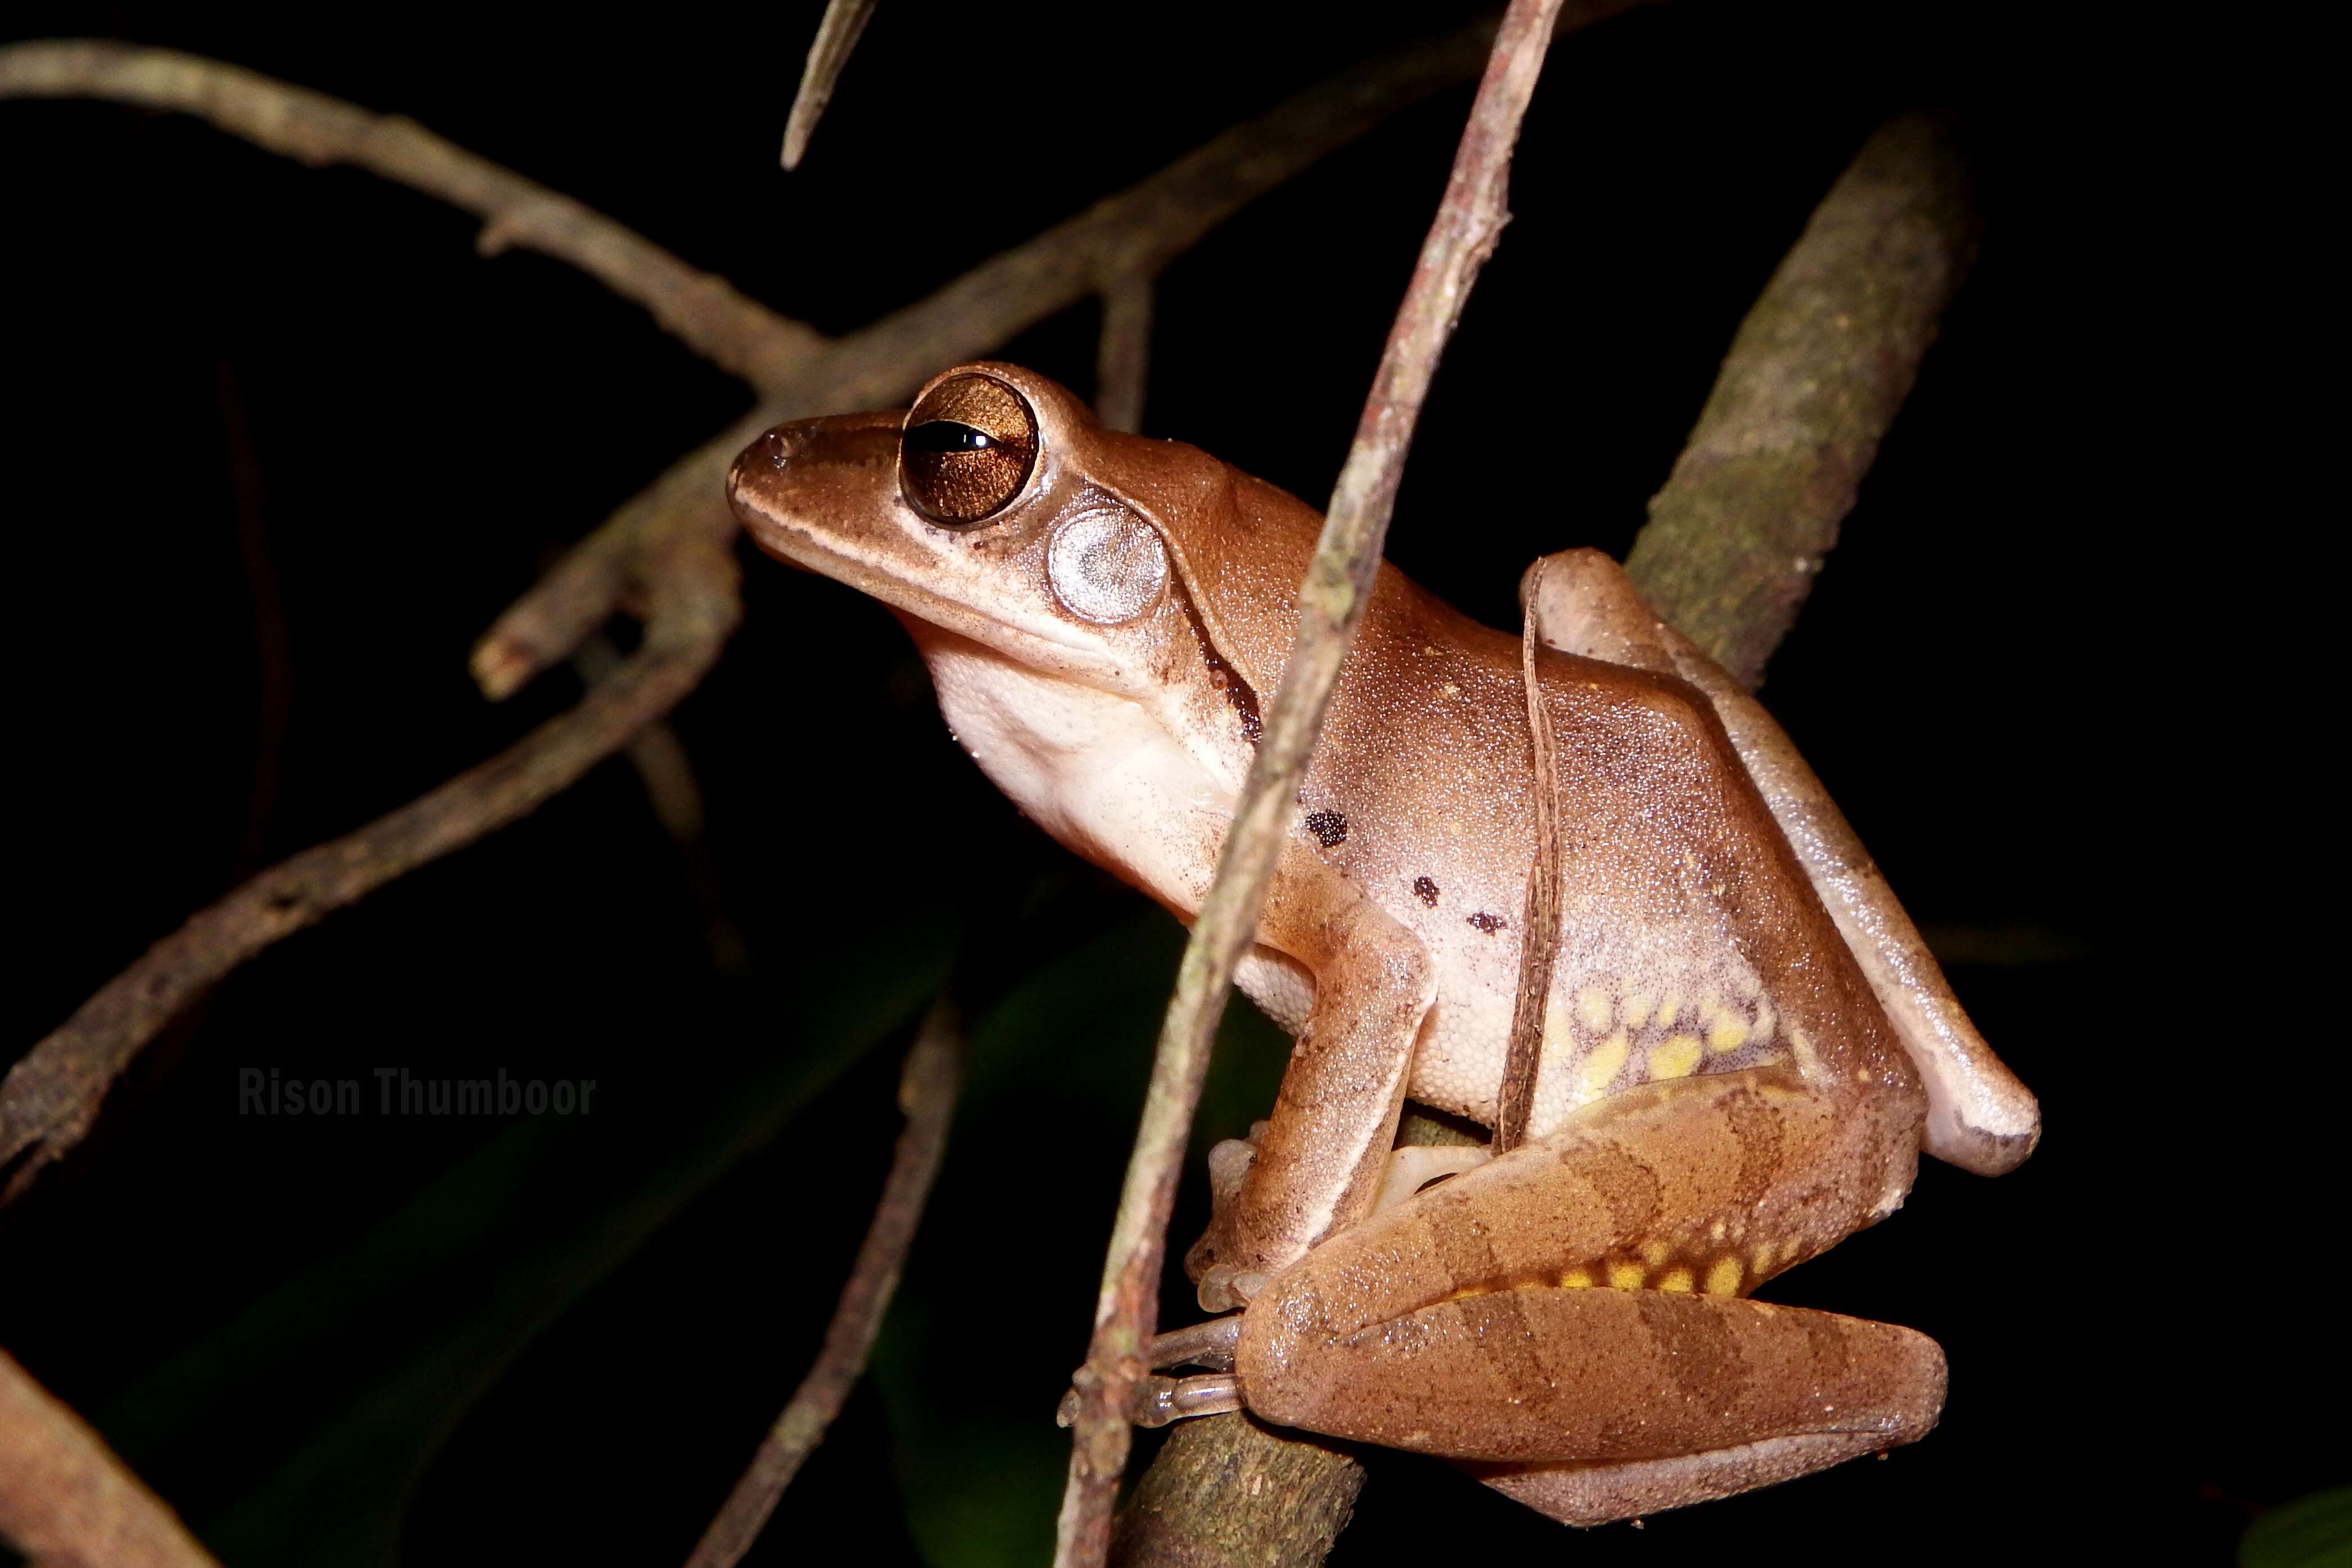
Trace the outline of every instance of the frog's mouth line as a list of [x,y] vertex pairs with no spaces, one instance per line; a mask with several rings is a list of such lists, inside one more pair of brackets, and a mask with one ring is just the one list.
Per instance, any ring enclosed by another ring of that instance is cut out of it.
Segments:
[[797,566],[838,582],[900,613],[1036,667],[1053,669],[1114,695],[1130,695],[1118,666],[1056,624],[1041,626],[979,613],[955,600],[908,582],[840,545],[837,541],[761,507],[752,499],[740,498],[734,510],[763,549]]

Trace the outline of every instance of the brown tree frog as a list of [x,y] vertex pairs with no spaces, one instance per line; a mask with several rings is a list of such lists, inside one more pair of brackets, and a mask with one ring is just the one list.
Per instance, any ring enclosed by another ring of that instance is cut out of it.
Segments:
[[[1246,1310],[1161,1338],[1153,1364],[1211,1370],[1150,1384],[1150,1405],[1167,1415],[1244,1406],[1272,1423],[1453,1458],[1528,1506],[1580,1525],[1643,1514],[1784,1479],[1923,1436],[1941,1410],[1946,1368],[1935,1342],[1907,1329],[1748,1300],[1755,1287],[1899,1206],[1922,1150],[1982,1173],[2016,1165],[2039,1136],[2036,1103],[1979,1039],[1869,858],[1775,721],[1702,654],[1648,611],[1613,561],[1580,550],[1546,559],[1527,608],[1543,642],[1533,672],[1556,739],[1561,925],[1525,1142],[1513,1150],[1392,1148],[1405,1098],[1492,1125],[1517,989],[1537,789],[1520,640],[1470,621],[1383,564],[1316,755],[1240,986],[1297,1038],[1273,1113],[1254,1140],[1212,1152],[1217,1217],[1189,1259],[1204,1309]],[[729,481],[733,508],[764,550],[879,598],[912,632],[955,735],[995,784],[1054,837],[1188,919],[1199,908],[1296,626],[1295,594],[1321,524],[1311,507],[1188,446],[1104,430],[1064,388],[1015,366],[982,363],[938,376],[908,410],[815,419],[773,428],[740,457]]]

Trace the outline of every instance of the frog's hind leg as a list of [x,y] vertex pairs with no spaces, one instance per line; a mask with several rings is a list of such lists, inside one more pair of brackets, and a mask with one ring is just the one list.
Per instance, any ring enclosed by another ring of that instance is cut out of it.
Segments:
[[1943,1355],[1930,1338],[1894,1325],[1733,1298],[1641,1289],[1532,1288],[1476,1295],[1421,1309],[1338,1340],[1293,1349],[1293,1363],[1270,1376],[1244,1347],[1239,1373],[1250,1409],[1267,1419],[1337,1436],[1466,1460],[1487,1484],[1566,1523],[1594,1524],[1713,1499],[1801,1475],[1923,1436],[1935,1424],[1946,1389]]
[[1619,1463],[1506,1466],[1472,1464],[1465,1467],[1493,1489],[1560,1522],[1577,1526],[1594,1526],[1727,1497],[1804,1476],[1870,1452],[1915,1440],[1934,1424],[1934,1405],[1930,1403],[1924,1426],[1877,1436],[1866,1431],[1809,1434],[1769,1438],[1697,1454]]
[[1270,1281],[1244,1315],[1234,1368],[1249,1409],[1267,1420],[1337,1436],[1499,1467],[1488,1479],[1554,1516],[1586,1523],[1711,1498],[1918,1437],[1932,1426],[1943,1397],[1943,1358],[1932,1341],[1907,1329],[1743,1299],[1757,1284],[1887,1212],[1908,1185],[1917,1152],[1916,1100],[1871,1091],[1845,1069],[1810,1079],[1783,1065],[1651,1083],[1590,1105],[1547,1136],[1433,1187],[1331,1238]]
[[1699,690],[1707,702],[1920,1073],[1930,1101],[1925,1145],[1929,1153],[1979,1173],[1999,1174],[2029,1155],[2041,1134],[2037,1102],[1979,1036],[1885,877],[1797,748],[1768,710],[1701,649],[1652,613],[1616,561],[1587,548],[1544,557],[1531,567],[1521,586],[1527,611],[1541,641],[1563,652],[1678,678]]

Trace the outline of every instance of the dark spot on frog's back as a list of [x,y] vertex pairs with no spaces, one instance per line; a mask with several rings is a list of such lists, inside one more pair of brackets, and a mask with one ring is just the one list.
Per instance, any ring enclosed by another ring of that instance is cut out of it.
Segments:
[[1335,810],[1325,809],[1309,813],[1305,819],[1305,825],[1326,848],[1335,847],[1347,840],[1349,831],[1347,820],[1343,814]]
[[1415,878],[1411,885],[1413,895],[1427,907],[1435,908],[1439,900],[1440,891],[1437,884],[1425,874]]
[[1503,917],[1481,910],[1467,916],[1467,923],[1483,932],[1490,934],[1504,928],[1508,923]]

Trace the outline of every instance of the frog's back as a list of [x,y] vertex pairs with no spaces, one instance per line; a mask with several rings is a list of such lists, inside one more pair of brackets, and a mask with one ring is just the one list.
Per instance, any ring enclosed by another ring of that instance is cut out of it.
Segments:
[[[1555,733],[1563,855],[1561,934],[1529,1132],[1539,1135],[1584,1105],[1652,1080],[1789,1063],[1810,1077],[1864,1078],[1913,1102],[1918,1087],[1884,1013],[1703,695],[1674,677],[1539,649],[1536,667]],[[1301,804],[1346,833],[1324,853],[1427,943],[1439,959],[1440,997],[1420,1045],[1411,1090],[1416,1099],[1486,1121],[1493,1119],[1517,980],[1527,880],[1536,853],[1534,778],[1518,640],[1475,623],[1385,568]]]
[[[1566,845],[1559,949],[1529,1131],[1539,1134],[1582,1106],[1646,1081],[1787,1061],[1810,1074],[1864,1075],[1895,1092],[1901,1111],[1920,1091],[1882,1008],[1741,763],[1706,696],[1675,677],[1542,648],[1537,667],[1559,744],[1558,785]],[[1302,820],[1323,857],[1423,940],[1438,962],[1439,993],[1418,1045],[1409,1093],[1439,1108],[1492,1121],[1517,981],[1526,884],[1536,850],[1533,770],[1518,639],[1471,620],[1383,563],[1300,799]],[[1265,698],[1276,685],[1297,622],[1295,595],[1320,531],[1321,515],[1286,492],[1177,444],[1160,444],[1169,488],[1185,490],[1178,546],[1230,658]]]

